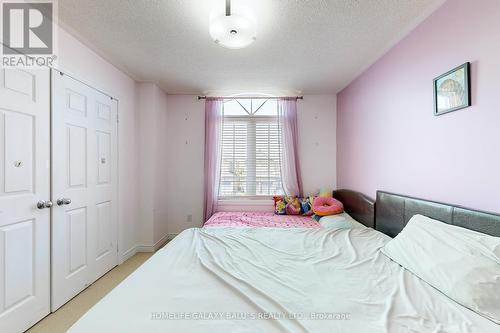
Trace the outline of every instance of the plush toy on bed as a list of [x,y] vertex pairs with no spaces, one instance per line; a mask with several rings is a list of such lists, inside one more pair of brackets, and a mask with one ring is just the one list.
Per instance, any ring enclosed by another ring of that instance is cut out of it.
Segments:
[[319,192],[318,197],[332,197],[333,190],[330,188],[321,188]]
[[344,209],[342,203],[332,197],[315,197],[313,203],[313,211],[316,215],[321,216],[333,215],[343,213]]
[[301,208],[301,214],[304,216],[312,216],[313,214],[312,208],[313,196],[309,196],[309,197],[302,198],[300,202]]
[[284,197],[282,196],[274,196],[273,198],[274,202],[275,214],[280,215],[286,215],[286,202]]
[[286,206],[286,214],[289,215],[299,215],[301,212],[301,206],[299,201],[297,197],[295,197],[287,196],[286,198],[285,196]]
[[[302,214],[307,215],[312,215],[311,208],[306,208],[308,209],[303,208],[303,199],[298,198],[294,196],[274,196],[273,198],[274,202],[274,206],[275,214],[280,215],[298,215]],[[310,204],[309,207],[312,207]],[[311,213],[308,212],[311,211]],[[306,214],[303,213],[306,212]]]

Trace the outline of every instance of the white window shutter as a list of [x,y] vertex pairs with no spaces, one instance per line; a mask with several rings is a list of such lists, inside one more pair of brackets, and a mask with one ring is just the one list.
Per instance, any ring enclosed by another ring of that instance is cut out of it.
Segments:
[[224,117],[222,137],[221,171],[219,193],[219,198],[226,199],[247,197],[251,198],[266,197],[283,194],[280,163],[282,150],[280,139],[280,131],[277,116],[269,115],[269,109],[264,116],[259,116],[257,112],[237,116],[233,115]]

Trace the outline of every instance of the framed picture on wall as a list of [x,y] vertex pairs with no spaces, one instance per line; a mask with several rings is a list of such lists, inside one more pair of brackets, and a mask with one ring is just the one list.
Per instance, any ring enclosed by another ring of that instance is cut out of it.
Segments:
[[434,98],[434,114],[439,115],[465,108],[471,105],[470,80],[470,63],[467,62],[441,75],[433,80]]

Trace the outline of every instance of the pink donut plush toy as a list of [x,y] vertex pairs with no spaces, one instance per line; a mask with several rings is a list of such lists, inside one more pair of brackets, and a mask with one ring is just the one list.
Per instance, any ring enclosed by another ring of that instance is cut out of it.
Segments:
[[319,216],[323,216],[339,214],[344,211],[343,204],[339,201],[331,197],[314,197],[312,208],[314,213]]

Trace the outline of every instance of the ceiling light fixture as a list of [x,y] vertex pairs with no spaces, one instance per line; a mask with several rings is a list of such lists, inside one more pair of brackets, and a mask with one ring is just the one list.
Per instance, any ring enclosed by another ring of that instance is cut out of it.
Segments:
[[226,6],[225,15],[215,15],[211,18],[209,31],[211,36],[215,43],[230,49],[240,49],[248,46],[256,40],[256,33],[255,22],[251,19],[249,15],[246,15],[240,12],[231,12],[231,0],[226,0]]

